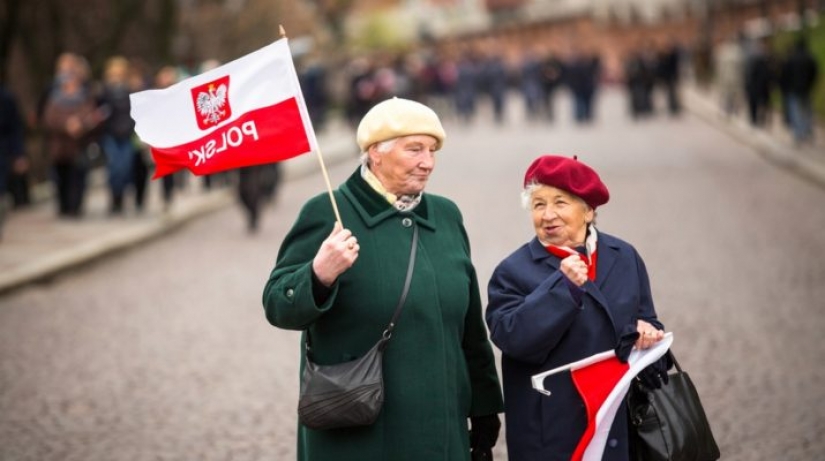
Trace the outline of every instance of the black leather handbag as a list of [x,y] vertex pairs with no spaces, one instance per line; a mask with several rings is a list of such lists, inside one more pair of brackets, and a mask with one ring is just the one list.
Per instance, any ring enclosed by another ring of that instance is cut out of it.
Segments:
[[304,368],[301,378],[298,409],[299,423],[313,429],[330,429],[369,425],[374,423],[381,411],[384,399],[383,370],[383,353],[391,337],[409,290],[415,260],[418,236],[418,226],[414,224],[410,258],[403,290],[392,319],[376,344],[363,356],[353,361],[330,365],[318,365],[311,360],[311,352],[309,331],[306,332],[306,348]]
[[657,389],[649,389],[638,380],[634,380],[628,393],[629,425],[631,454],[631,460],[638,461],[714,461],[720,459],[720,452],[715,440],[695,386],[687,373],[682,370],[672,353],[668,351],[677,371],[668,375],[668,382]]

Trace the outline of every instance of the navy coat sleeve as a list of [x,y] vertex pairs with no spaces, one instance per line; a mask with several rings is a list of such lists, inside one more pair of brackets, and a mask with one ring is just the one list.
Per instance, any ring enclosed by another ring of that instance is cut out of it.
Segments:
[[545,264],[537,265],[529,261],[529,252],[525,246],[497,267],[488,286],[489,307],[486,313],[486,319],[490,328],[491,340],[507,356],[525,362],[538,364],[543,363],[580,312],[581,308],[571,295],[560,271],[555,267]]

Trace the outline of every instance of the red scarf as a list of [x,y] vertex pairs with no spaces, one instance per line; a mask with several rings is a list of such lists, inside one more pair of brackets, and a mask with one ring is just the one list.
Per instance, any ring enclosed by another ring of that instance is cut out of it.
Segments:
[[595,227],[590,225],[585,243],[586,254],[582,254],[577,251],[565,246],[548,245],[545,247],[547,251],[561,259],[563,259],[571,255],[578,255],[588,268],[588,279],[593,282],[596,278],[597,256],[597,233]]

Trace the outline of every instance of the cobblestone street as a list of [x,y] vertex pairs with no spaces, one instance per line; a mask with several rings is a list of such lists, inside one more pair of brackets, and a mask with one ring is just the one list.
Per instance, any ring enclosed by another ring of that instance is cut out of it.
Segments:
[[[509,122],[497,127],[485,111],[474,124],[463,125],[445,116],[447,139],[427,191],[452,198],[463,211],[483,294],[495,264],[534,235],[527,212],[520,207],[521,183],[525,169],[536,156],[549,153],[576,154],[599,172],[612,193],[610,202],[599,210],[598,229],[633,243],[647,263],[659,316],[675,337],[673,349],[698,388],[725,461],[805,461],[825,459],[825,256],[825,189],[769,163],[723,131],[691,114],[633,122],[625,113],[624,95],[612,89],[602,95],[595,125],[578,127],[570,121],[568,98],[557,99],[557,112],[564,115],[555,125],[523,121],[520,105],[511,104]],[[260,297],[280,243],[306,199],[325,190],[321,173],[285,182],[275,203],[268,205],[258,235],[247,235],[241,207],[235,205],[194,221],[167,236],[117,254],[46,282],[0,296],[0,461],[294,460],[299,346],[299,333],[272,328],[264,317]],[[331,183],[341,183],[357,166],[357,158],[330,168]],[[496,449],[496,461],[507,460],[503,432]]]

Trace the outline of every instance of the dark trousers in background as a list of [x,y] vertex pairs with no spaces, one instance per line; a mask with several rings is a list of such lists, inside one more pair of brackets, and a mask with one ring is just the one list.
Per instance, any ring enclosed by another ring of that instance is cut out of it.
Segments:
[[275,199],[280,181],[281,172],[279,163],[239,168],[238,186],[239,198],[247,216],[247,228],[249,232],[257,232],[262,205]]
[[672,115],[678,115],[682,112],[682,107],[681,100],[679,92],[679,86],[677,82],[670,81],[666,81],[664,85],[667,98],[668,111]]
[[247,227],[248,231],[252,232],[257,231],[260,213],[260,206],[263,196],[262,192],[263,190],[261,182],[262,178],[261,171],[261,167],[255,166],[250,167],[244,167],[239,170],[239,181],[238,186],[239,198],[247,216]]
[[82,213],[82,207],[85,194],[86,186],[87,169],[75,163],[60,163],[54,165],[53,174],[57,196],[58,214],[62,217],[80,217]]
[[31,204],[29,177],[27,173],[16,173],[12,172],[7,179],[8,181],[8,192],[11,197],[13,208],[20,208],[25,207]]
[[149,167],[143,157],[143,152],[137,151],[134,156],[133,161],[134,161],[132,171],[132,181],[134,186],[135,196],[135,207],[138,212],[142,212],[144,207],[145,195],[148,183]]
[[162,184],[162,194],[164,206],[164,209],[168,209],[171,205],[172,200],[173,200],[175,184],[175,174],[170,174],[161,178]]

